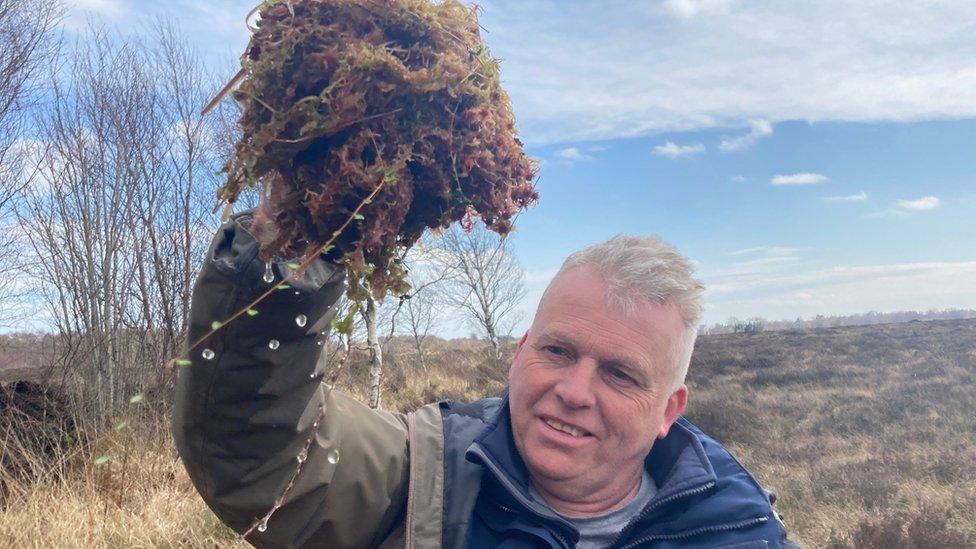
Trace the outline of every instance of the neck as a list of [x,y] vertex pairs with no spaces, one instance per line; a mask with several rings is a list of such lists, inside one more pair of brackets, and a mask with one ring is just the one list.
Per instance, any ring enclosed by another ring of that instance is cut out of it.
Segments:
[[579,493],[567,486],[566,480],[555,480],[532,478],[532,485],[547,504],[558,513],[565,516],[576,518],[584,518],[603,515],[622,508],[632,501],[639,491],[641,483],[641,469],[633,475],[628,475],[621,478],[621,482],[612,482],[600,489],[583,493]]

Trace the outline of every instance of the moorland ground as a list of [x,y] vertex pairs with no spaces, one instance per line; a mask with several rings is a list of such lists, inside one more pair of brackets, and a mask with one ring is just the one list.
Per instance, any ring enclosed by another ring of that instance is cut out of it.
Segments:
[[[793,535],[804,547],[976,547],[976,319],[804,330],[701,336],[688,379],[691,395],[687,417],[721,441],[778,497],[777,507]],[[0,399],[0,444],[4,465],[0,478],[0,547],[167,547],[171,546],[224,547],[245,546],[207,510],[187,479],[168,435],[167,392],[155,396],[125,418],[125,429],[97,428],[73,419],[71,401],[21,385],[20,405],[14,405],[11,384]],[[387,343],[383,407],[403,411],[440,398],[470,400],[502,392],[506,373],[485,360],[482,342],[471,340],[430,340],[425,374],[409,341],[396,339]],[[339,386],[365,400],[368,375],[366,356],[353,355]],[[94,460],[101,455],[114,456],[106,465],[94,466]]]

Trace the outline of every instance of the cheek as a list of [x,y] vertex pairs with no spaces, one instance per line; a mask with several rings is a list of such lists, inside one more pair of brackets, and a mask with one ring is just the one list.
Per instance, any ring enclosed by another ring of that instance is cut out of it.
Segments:
[[531,411],[534,403],[538,401],[540,392],[538,388],[538,383],[524,365],[519,369],[514,371],[509,381],[509,399],[513,422],[516,424],[523,424],[531,415]]
[[550,368],[546,368],[542,363],[529,360],[522,364],[514,371],[510,377],[510,392],[517,391],[522,394],[535,395],[544,392],[555,383],[558,378],[556,373]]
[[605,400],[602,409],[607,422],[613,424],[613,428],[623,439],[624,444],[636,446],[643,446],[651,444],[655,438],[660,426],[664,408],[656,400],[632,395],[622,395],[618,393],[614,398]]

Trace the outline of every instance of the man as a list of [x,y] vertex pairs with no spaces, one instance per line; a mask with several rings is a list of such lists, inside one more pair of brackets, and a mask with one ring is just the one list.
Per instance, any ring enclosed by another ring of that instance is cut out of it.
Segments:
[[[247,538],[257,546],[280,547],[679,547],[779,547],[789,543],[772,507],[769,493],[719,445],[681,417],[689,394],[684,380],[695,339],[702,289],[682,255],[657,238],[618,237],[571,255],[544,294],[530,329],[521,339],[510,369],[507,395],[466,404],[444,401],[405,415],[372,410],[324,386],[315,366],[336,302],[344,287],[342,269],[318,259],[292,290],[272,294],[254,317],[243,317],[222,328],[194,351],[193,364],[180,373],[174,421],[176,444],[197,489],[218,516],[240,533],[271,516]],[[194,341],[269,287],[254,238],[247,231],[250,218],[246,214],[222,226],[194,288],[190,341]],[[315,422],[321,405],[326,410],[321,422]]]

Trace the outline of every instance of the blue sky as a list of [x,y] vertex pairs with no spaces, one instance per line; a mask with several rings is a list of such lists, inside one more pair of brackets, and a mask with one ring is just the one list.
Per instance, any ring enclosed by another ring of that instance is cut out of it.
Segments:
[[[512,243],[526,272],[530,291],[521,328],[525,328],[540,293],[566,254],[582,246],[621,233],[662,235],[694,260],[707,289],[705,322],[758,315],[773,319],[911,309],[976,308],[976,82],[976,13],[970,0],[785,2],[756,0],[573,1],[487,0],[480,2],[484,36],[494,55],[502,59],[502,71],[528,152],[542,161],[539,204],[521,217]],[[242,19],[254,4],[227,0],[150,2],[129,0],[79,0],[66,25],[75,33],[89,14],[121,29],[136,28],[154,16],[171,17],[218,70],[232,74],[249,35]]]

